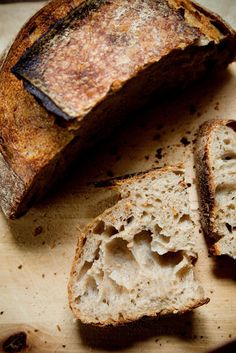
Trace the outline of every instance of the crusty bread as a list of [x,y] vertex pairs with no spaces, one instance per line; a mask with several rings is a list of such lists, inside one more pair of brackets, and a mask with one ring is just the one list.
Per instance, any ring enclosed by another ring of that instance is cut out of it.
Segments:
[[[25,88],[38,97],[47,109],[59,115],[67,120],[76,120],[80,123],[82,119],[100,119],[105,113],[108,106],[113,107],[112,114],[109,108],[108,117],[112,117],[119,107],[125,106],[125,112],[131,101],[139,102],[143,96],[148,97],[159,89],[168,89],[173,86],[185,84],[201,74],[205,69],[206,64],[213,66],[216,54],[212,52],[212,43],[218,43],[224,38],[225,30],[206,15],[199,6],[193,4],[189,1],[169,0],[115,0],[110,1],[102,0],[89,0],[84,2],[61,21],[57,22],[46,34],[25,51],[23,55],[14,67],[12,71],[24,80]],[[173,65],[178,65],[179,75],[172,76]],[[186,60],[186,55],[192,56],[190,63]],[[198,64],[194,65],[193,61],[198,57]],[[160,77],[164,70],[167,77]],[[190,51],[182,56],[184,50]],[[169,73],[171,78],[169,83]]]
[[168,314],[183,313],[199,306],[207,302],[203,290],[194,277],[193,265],[197,257],[194,249],[193,228],[193,223],[189,206],[187,186],[184,180],[184,171],[178,167],[168,167],[158,170],[154,170],[116,182],[116,186],[120,194],[120,200],[86,227],[80,236],[79,242],[72,268],[69,286],[69,303],[76,317],[84,323],[102,326],[109,325],[116,325],[140,319],[145,316],[151,317]]
[[[120,120],[125,118],[130,110],[143,105],[154,91],[164,92],[174,87],[182,87],[211,70],[225,67],[235,58],[236,44],[235,32],[217,16],[186,0],[135,1],[135,5],[139,3],[142,11],[140,15],[146,22],[145,32],[136,25],[140,24],[131,15],[125,18],[129,21],[127,29],[131,24],[136,36],[144,35],[153,40],[152,21],[146,21],[152,4],[160,26],[155,28],[160,39],[160,55],[158,56],[158,47],[150,46],[149,40],[140,42],[145,44],[141,50],[146,59],[133,57],[141,53],[130,50],[131,62],[135,62],[135,67],[129,65],[130,73],[125,76],[123,70],[127,69],[125,62],[120,67],[114,76],[111,59],[108,54],[99,60],[101,65],[106,64],[106,73],[103,77],[99,71],[99,82],[104,82],[106,76],[111,89],[105,93],[99,88],[97,94],[93,95],[96,90],[69,90],[62,77],[58,77],[57,83],[61,88],[66,87],[67,100],[62,94],[61,103],[71,103],[70,95],[75,93],[84,94],[84,101],[78,100],[76,105],[87,108],[79,114],[76,109],[77,118],[62,126],[57,117],[43,108],[33,96],[25,90],[23,82],[15,77],[11,71],[27,48],[32,46],[56,22],[66,16],[84,1],[80,0],[53,0],[41,10],[23,27],[12,46],[2,66],[0,74],[0,203],[5,214],[12,219],[21,215],[49,189],[57,180],[63,176],[64,172],[84,150],[89,148],[110,131]],[[92,15],[96,17],[96,9],[85,19],[91,33],[96,32],[96,37],[100,44],[110,37],[110,49],[118,50],[117,44],[127,49],[126,44],[130,43],[128,32],[125,41],[114,40],[117,34],[114,30],[109,37],[112,25],[102,31],[100,27],[102,23],[101,12],[97,12],[98,22],[88,22]],[[134,1],[108,1],[107,5],[112,16],[112,6],[119,6],[120,14],[134,4]],[[88,84],[88,79],[92,74],[91,70],[84,71],[82,81]],[[86,42],[90,56],[93,52],[93,45]],[[95,84],[97,75],[94,80],[89,80],[89,84]],[[56,68],[56,73],[67,74]],[[65,67],[72,64],[68,58]],[[82,52],[86,54],[85,45]],[[92,103],[89,109],[87,102]],[[155,52],[151,57],[152,48]],[[73,50],[65,59],[72,55]],[[98,36],[96,30],[102,35]],[[64,53],[59,50],[57,54]],[[85,30],[85,36],[89,33]]]
[[210,250],[214,255],[228,255],[236,260],[236,121],[222,120],[210,120],[202,125],[199,130],[196,146],[196,167],[200,194],[201,212],[201,219],[203,228],[206,234],[210,239]]

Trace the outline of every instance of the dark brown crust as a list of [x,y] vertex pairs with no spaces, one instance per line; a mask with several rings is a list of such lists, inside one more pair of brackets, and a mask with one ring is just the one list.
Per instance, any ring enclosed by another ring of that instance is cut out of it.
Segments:
[[195,159],[197,179],[198,188],[200,201],[201,223],[204,231],[210,243],[210,252],[214,255],[220,255],[219,249],[213,243],[217,242],[221,238],[217,232],[215,220],[216,218],[215,188],[215,186],[212,171],[213,163],[210,157],[210,149],[212,137],[212,133],[217,127],[222,126],[229,126],[236,123],[235,121],[231,120],[225,120],[221,119],[217,120],[213,119],[205,122],[201,125],[199,129],[195,147]]
[[[0,182],[0,200],[1,206],[6,216],[13,219],[23,214],[29,207],[31,201],[31,197],[38,198],[42,193],[37,187],[37,183],[41,176],[47,168],[49,175],[58,158],[58,153],[74,138],[74,134],[58,126],[54,123],[55,117],[47,113],[35,100],[32,96],[25,91],[22,84],[11,72],[11,68],[16,62],[28,46],[29,46],[49,28],[53,22],[63,17],[83,0],[56,0],[51,2],[33,16],[22,29],[16,38],[7,55],[5,54],[1,60],[0,75],[0,144],[1,161]],[[23,156],[27,144],[29,151],[34,151],[35,156]],[[36,147],[44,145],[44,149]]]
[[[69,305],[76,318],[80,320],[80,311],[74,307],[73,296],[72,291],[73,279],[76,274],[75,267],[81,257],[87,234],[91,228],[92,230],[94,225],[103,215],[109,214],[110,210],[111,209],[107,209],[104,213],[96,218],[81,231],[75,253],[75,256],[73,261],[70,275],[70,279],[68,285],[68,295]],[[130,177],[127,175],[123,177],[113,179],[112,186],[117,187],[117,190],[122,193],[122,184],[126,185],[135,181],[141,178],[145,178],[145,175],[150,174],[154,174],[157,176],[169,172],[173,172],[179,174],[184,174],[184,170],[182,165],[177,165],[175,166],[169,166],[162,168],[154,168],[143,172],[130,175]],[[142,320],[144,318],[152,318],[167,315],[173,315],[173,312],[170,310],[164,310],[160,313],[154,313],[149,316],[138,317],[133,319],[119,319],[119,321],[107,321],[103,323],[91,323],[88,319],[88,321],[81,320],[84,324],[88,324],[92,326],[102,327],[111,326],[116,326],[125,325],[138,320]],[[200,300],[193,302],[179,310],[176,314],[183,314],[209,302],[210,298],[204,298]],[[121,196],[126,197],[127,195],[123,195]]]
[[[28,209],[35,199],[39,199],[51,185],[54,181],[61,177],[62,173],[81,151],[90,146],[95,136],[90,132],[97,120],[96,128],[99,134],[109,125],[110,130],[118,117],[113,106],[122,106],[121,95],[117,94],[108,96],[103,107],[99,106],[81,122],[82,128],[77,124],[62,127],[58,125],[55,115],[49,113],[36,101],[34,97],[25,90],[21,81],[16,78],[11,72],[11,68],[15,65],[26,49],[47,31],[52,24],[64,17],[76,7],[81,4],[82,0],[53,0],[35,15],[30,20],[19,33],[10,50],[1,68],[0,75],[0,143],[1,162],[3,166],[0,173],[1,203],[2,208],[8,217],[15,218],[21,215]],[[235,51],[235,32],[227,25],[225,37],[218,46],[219,50],[215,52],[216,60],[220,62],[220,66],[225,66],[233,60]],[[163,57],[160,62],[162,65],[169,61],[168,67],[171,71],[171,60],[177,57],[184,61],[183,55],[185,51],[180,50],[171,52],[169,57]],[[99,118],[103,113],[112,110],[113,119],[109,119],[105,122],[101,122]],[[133,87],[140,87],[140,75],[138,80],[134,80]],[[195,58],[195,52],[190,48],[185,52]],[[81,139],[74,140],[80,128]],[[177,0],[167,0],[171,4],[178,4]],[[149,77],[153,76],[153,69],[149,69]],[[178,85],[178,79],[174,75],[173,81]],[[141,78],[143,85],[149,80]],[[213,45],[205,51],[212,50]],[[136,100],[128,99],[128,103]],[[208,11],[206,16],[212,16]],[[214,36],[214,32],[208,35]],[[204,49],[201,55],[205,55]],[[117,89],[119,85],[112,88]],[[220,19],[218,23],[223,23]],[[147,75],[147,71],[142,77]],[[120,115],[124,115],[122,110]]]

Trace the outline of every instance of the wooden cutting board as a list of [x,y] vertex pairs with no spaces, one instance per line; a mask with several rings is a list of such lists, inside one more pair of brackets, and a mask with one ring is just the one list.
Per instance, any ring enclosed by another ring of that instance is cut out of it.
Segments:
[[[203,236],[199,224],[196,230],[196,248],[199,254],[196,273],[210,299],[210,303],[185,316],[145,322],[116,329],[100,330],[80,325],[74,318],[68,307],[67,298],[67,288],[68,276],[79,232],[81,228],[111,204],[111,194],[104,189],[94,188],[91,182],[118,175],[144,170],[152,167],[183,162],[187,168],[188,180],[191,184],[191,206],[198,221],[198,203],[196,194],[192,152],[197,129],[200,123],[208,119],[217,118],[236,119],[236,64],[232,64],[227,71],[200,83],[187,92],[182,93],[144,111],[131,124],[115,135],[111,142],[105,144],[83,160],[77,170],[58,186],[57,190],[29,212],[25,217],[15,221],[8,221],[0,212],[0,352],[4,352],[2,345],[11,334],[19,334],[14,338],[22,352],[72,353],[103,352],[112,347],[114,351],[135,352],[163,352],[167,353],[190,352],[205,352],[236,338],[236,263],[228,259],[209,257]],[[0,51],[9,42],[26,18],[42,6],[42,2],[28,3],[21,4],[0,5]],[[236,11],[233,1],[224,1],[225,6],[219,5],[223,14],[236,24]]]

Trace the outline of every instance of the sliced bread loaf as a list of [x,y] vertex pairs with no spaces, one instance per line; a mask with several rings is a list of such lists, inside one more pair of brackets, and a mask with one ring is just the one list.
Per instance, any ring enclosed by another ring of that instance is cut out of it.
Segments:
[[177,167],[150,171],[124,180],[116,181],[116,186],[120,194],[120,199],[114,206],[107,210],[86,227],[80,237],[75,259],[73,263],[69,288],[69,303],[76,317],[84,323],[102,326],[109,325],[116,325],[140,319],[145,316],[151,317],[168,314],[183,313],[208,302],[201,287],[195,279],[193,265],[197,257],[194,250],[193,223],[189,206],[187,186],[184,180],[184,171]]
[[[187,0],[104,1],[100,0],[53,0],[40,10],[20,31],[2,65],[0,73],[0,204],[7,217],[14,218],[19,217],[49,189],[61,177],[77,157],[103,137],[108,135],[121,120],[125,120],[130,111],[137,110],[155,93],[155,99],[164,92],[177,87],[183,87],[206,73],[225,67],[234,60],[236,52],[236,38],[235,31],[216,15]],[[58,118],[55,114],[66,117],[69,121],[58,124]],[[38,97],[47,109],[43,108],[34,95]],[[13,68],[18,77],[11,73]],[[19,75],[25,80],[18,80]]]
[[205,123],[200,127],[197,140],[196,151],[196,164],[201,206],[201,220],[205,233],[210,237],[210,241],[214,245],[210,244],[210,251],[216,255],[228,255],[236,259],[236,121],[222,120],[212,120]]

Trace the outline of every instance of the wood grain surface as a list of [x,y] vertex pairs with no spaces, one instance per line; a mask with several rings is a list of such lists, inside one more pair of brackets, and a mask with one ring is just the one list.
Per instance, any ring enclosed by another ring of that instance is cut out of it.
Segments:
[[[0,352],[13,352],[14,345],[22,352],[44,353],[61,352],[80,353],[113,351],[136,352],[163,352],[167,353],[190,352],[206,352],[236,338],[236,279],[235,262],[229,259],[209,257],[205,242],[198,221],[198,208],[193,157],[193,146],[199,124],[208,119],[217,118],[227,118],[236,120],[236,64],[232,64],[228,70],[196,84],[192,89],[171,97],[142,111],[139,116],[135,116],[130,124],[118,131],[104,144],[78,162],[78,168],[45,199],[22,218],[16,221],[7,221],[0,212]],[[191,185],[191,204],[196,220],[196,249],[199,254],[196,270],[197,275],[210,299],[210,303],[187,315],[141,322],[116,329],[97,329],[79,324],[74,318],[68,307],[67,296],[67,282],[79,232],[90,220],[112,204],[112,194],[104,188],[95,188],[93,183],[110,177],[145,170],[155,166],[160,166],[182,162],[186,164],[188,181]],[[0,51],[10,41],[21,25],[42,3],[28,3],[22,4],[0,5]],[[235,6],[229,11],[230,1],[225,1],[226,7],[219,1],[223,14],[236,18]],[[209,1],[200,1],[206,5]]]

